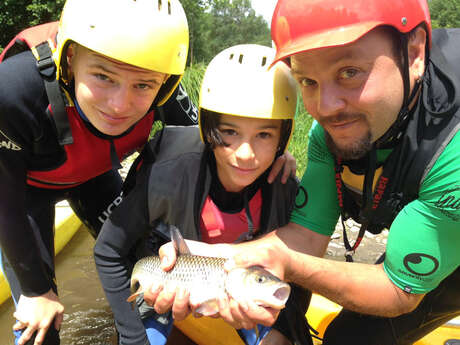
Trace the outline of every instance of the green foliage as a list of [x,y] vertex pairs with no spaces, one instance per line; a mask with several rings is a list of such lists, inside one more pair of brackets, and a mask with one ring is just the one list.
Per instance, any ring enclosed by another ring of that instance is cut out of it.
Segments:
[[17,33],[26,28],[35,25],[51,21],[57,20],[64,4],[65,0],[4,0],[0,2],[0,49],[6,45]]
[[201,84],[204,74],[206,68],[206,64],[200,63],[189,67],[187,67],[182,80],[182,83],[186,90],[192,102],[198,107],[199,101],[199,96]]
[[262,16],[256,15],[249,0],[181,0],[189,21],[190,33],[189,65],[201,62],[206,64],[219,52],[226,48],[237,44],[250,43],[256,43],[270,46],[271,42],[270,33],[268,26]]
[[191,64],[203,60],[202,57],[206,55],[207,51],[206,46],[207,35],[202,34],[207,31],[209,16],[209,1],[205,0],[180,0],[186,14],[189,27],[190,45],[188,58],[189,64]]
[[460,0],[429,0],[429,5],[433,28],[445,27],[446,28],[456,28],[460,27]]
[[159,130],[163,129],[164,125],[162,121],[161,120],[157,120],[153,123],[149,136],[149,140],[151,140]]
[[[185,10],[189,26],[190,38],[190,46],[188,60],[188,65],[192,65],[200,62],[207,63],[220,51],[232,45],[243,43],[256,43],[270,45],[270,32],[267,24],[261,16],[257,16],[252,8],[249,0],[180,0]],[[19,32],[27,27],[59,19],[65,0],[1,0],[0,5],[0,50]]]
[[307,158],[308,136],[313,120],[312,118],[304,108],[300,94],[299,93],[298,98],[295,120],[295,125],[294,132],[289,145],[288,150],[296,159],[297,163],[297,169],[296,173],[299,178],[301,178],[306,168]]

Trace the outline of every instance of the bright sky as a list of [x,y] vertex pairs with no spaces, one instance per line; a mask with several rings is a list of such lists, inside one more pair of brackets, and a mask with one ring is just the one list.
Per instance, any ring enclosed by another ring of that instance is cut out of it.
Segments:
[[270,27],[272,15],[277,1],[278,0],[251,0],[252,7],[255,11],[258,14],[262,15],[267,22]]

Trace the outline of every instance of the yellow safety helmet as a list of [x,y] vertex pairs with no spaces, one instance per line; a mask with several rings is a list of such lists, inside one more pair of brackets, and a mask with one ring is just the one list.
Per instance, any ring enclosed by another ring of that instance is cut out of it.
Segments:
[[275,56],[275,49],[255,44],[244,44],[227,48],[215,56],[209,64],[204,75],[201,88],[199,104],[199,120],[201,137],[203,141],[204,137],[202,128],[201,115],[202,109],[230,115],[257,118],[291,120],[292,124],[289,136],[283,149],[287,147],[293,131],[297,100],[297,88],[295,80],[291,76],[289,68],[283,63],[278,63],[269,68]]
[[66,78],[63,69],[66,46],[73,41],[89,49],[113,59],[138,67],[171,75],[159,92],[157,105],[161,105],[168,99],[178,84],[185,70],[189,41],[188,26],[186,16],[181,4],[178,0],[67,0],[61,15],[57,39],[58,43],[55,55],[55,59],[57,66],[57,78]]

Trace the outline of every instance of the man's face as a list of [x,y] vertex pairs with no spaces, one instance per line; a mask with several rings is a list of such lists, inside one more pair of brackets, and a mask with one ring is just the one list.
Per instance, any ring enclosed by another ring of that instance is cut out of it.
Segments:
[[318,49],[297,54],[291,57],[292,73],[300,85],[304,104],[307,110],[321,125],[325,129],[328,145],[333,153],[345,159],[358,159],[371,149],[371,143],[375,141],[386,132],[396,119],[402,105],[403,97],[403,79],[394,52],[390,36],[380,29],[376,29],[355,42],[344,46]]
[[71,45],[68,50],[69,65],[75,81],[75,93],[77,101],[82,110],[93,126],[103,133],[109,135],[120,135],[143,117],[151,106],[166,76],[162,73],[146,70],[112,59],[80,46]]

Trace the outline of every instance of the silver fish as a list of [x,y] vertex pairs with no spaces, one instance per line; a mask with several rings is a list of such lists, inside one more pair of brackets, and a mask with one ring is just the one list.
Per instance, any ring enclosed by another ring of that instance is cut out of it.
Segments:
[[[251,300],[259,305],[279,309],[283,309],[290,293],[290,286],[261,267],[257,266],[246,268],[236,268],[227,273],[223,268],[226,258],[206,257],[187,254],[180,254],[173,269],[167,273],[160,268],[160,260],[158,256],[151,256],[143,258],[136,263],[133,270],[131,280],[131,290],[132,294],[127,301],[132,301],[154,283],[160,283],[164,286],[170,283],[173,287],[180,286],[186,289],[190,294],[190,303],[200,306],[196,311],[203,315],[212,315],[218,311],[217,300],[227,294],[239,302]],[[172,237],[176,248],[182,248],[181,252],[187,252],[186,244],[180,234],[174,233],[177,229],[172,226]],[[181,239],[182,243],[177,244],[177,236]]]

